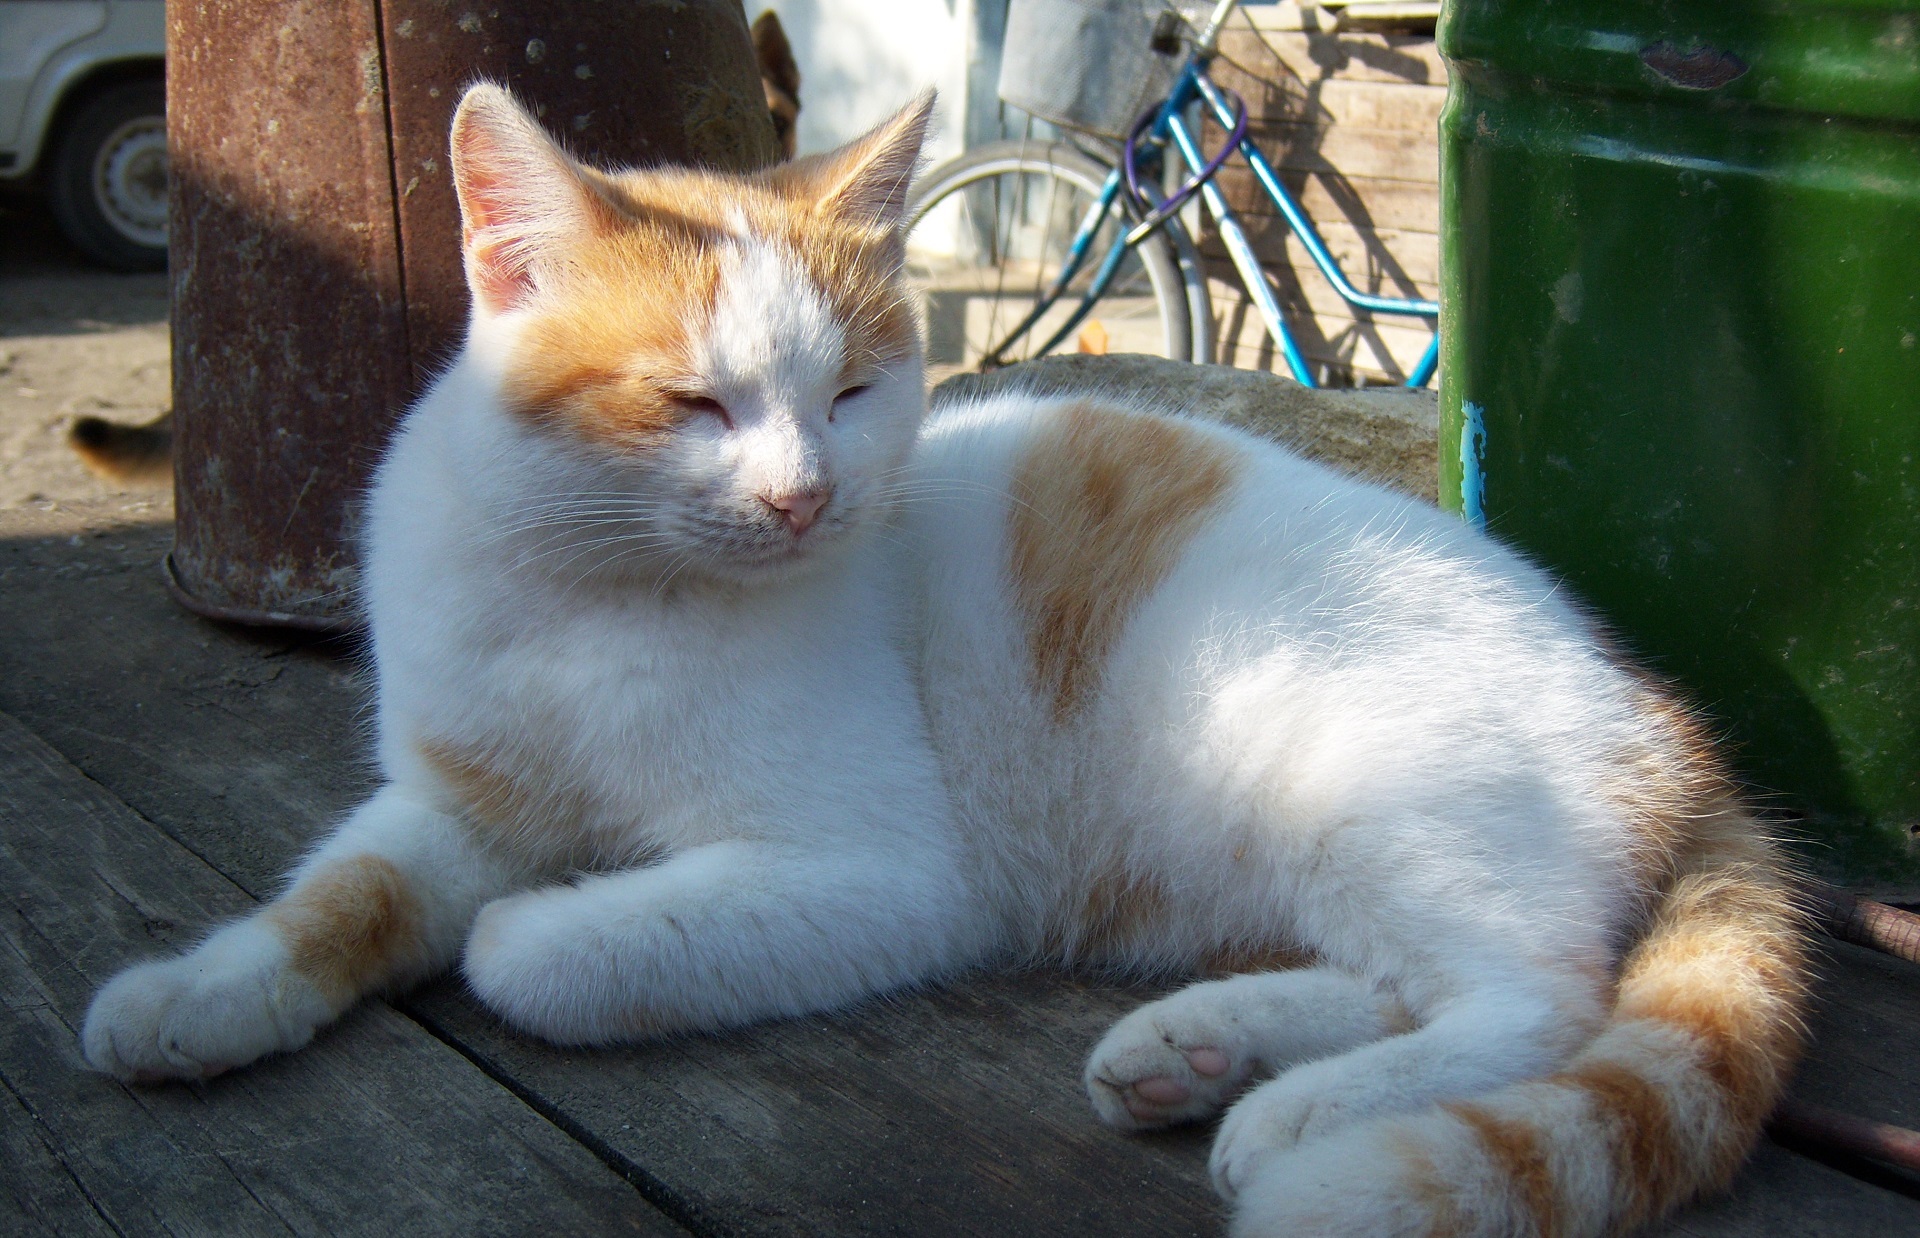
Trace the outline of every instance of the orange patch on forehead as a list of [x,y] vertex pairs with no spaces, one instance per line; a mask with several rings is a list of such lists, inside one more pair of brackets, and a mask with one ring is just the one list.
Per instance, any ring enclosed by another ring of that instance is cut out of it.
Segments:
[[1229,450],[1198,431],[1172,420],[1081,403],[1069,406],[1031,441],[1013,477],[1010,519],[1011,572],[1016,599],[1027,620],[1036,683],[1051,698],[1055,720],[1065,722],[1084,704],[1098,680],[1101,664],[1140,600],[1162,582],[1233,480],[1236,462]]
[[713,314],[732,247],[751,240],[772,245],[790,256],[798,274],[810,282],[844,330],[843,386],[868,381],[886,364],[909,357],[917,349],[917,325],[898,277],[898,240],[887,230],[859,228],[812,211],[766,176],[729,176],[686,169],[596,175],[596,186],[621,218],[574,243],[565,274],[531,312],[508,368],[504,394],[510,408],[536,421],[563,427],[584,438],[619,446],[643,446],[691,415],[676,395],[702,394],[696,347]]
[[693,342],[709,314],[719,286],[722,264],[721,235],[701,222],[648,216],[579,242],[568,274],[531,311],[508,366],[503,395],[511,409],[537,422],[565,428],[585,439],[619,445],[642,445],[691,415],[673,396],[696,380]]

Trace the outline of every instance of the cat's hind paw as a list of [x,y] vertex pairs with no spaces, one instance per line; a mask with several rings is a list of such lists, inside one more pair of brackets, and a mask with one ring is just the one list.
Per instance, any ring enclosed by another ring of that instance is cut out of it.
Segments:
[[1229,1110],[1217,1133],[1208,1165],[1215,1189],[1224,1199],[1235,1200],[1271,1159],[1346,1128],[1385,1109],[1392,1109],[1390,1089],[1352,1086],[1351,1071],[1343,1060],[1310,1063],[1293,1069],[1247,1093]]
[[82,1052],[91,1067],[130,1082],[208,1078],[273,1052],[302,1047],[331,1013],[317,991],[285,968],[285,950],[272,941],[249,941],[246,925],[223,933],[188,955],[137,965],[111,980],[94,996],[81,1031]]
[[1219,1111],[1248,1084],[1258,1065],[1229,1029],[1207,1020],[1202,1013],[1169,999],[1140,1008],[1115,1025],[1092,1052],[1083,1077],[1091,1100],[1102,1121],[1122,1130],[1147,1129],[1206,1119]]

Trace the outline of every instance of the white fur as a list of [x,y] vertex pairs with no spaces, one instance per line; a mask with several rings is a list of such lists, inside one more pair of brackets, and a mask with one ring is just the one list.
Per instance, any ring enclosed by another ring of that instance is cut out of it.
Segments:
[[[1229,1104],[1212,1167],[1244,1233],[1291,1233],[1339,1213],[1348,1233],[1418,1226],[1354,1158],[1382,1152],[1389,1119],[1446,1124],[1433,1105],[1548,1074],[1589,1040],[1605,1013],[1598,990],[1635,909],[1628,826],[1604,794],[1617,752],[1647,738],[1629,684],[1546,576],[1452,519],[1215,425],[1186,423],[1235,462],[1231,490],[1120,632],[1082,713],[1063,726],[1033,679],[1026,626],[1007,576],[1012,473],[1063,405],[1017,394],[945,409],[922,429],[920,358],[900,358],[863,393],[839,400],[842,332],[790,253],[736,236],[696,363],[734,422],[690,420],[657,446],[622,456],[515,417],[497,394],[525,309],[477,313],[466,353],[415,407],[382,466],[368,511],[366,590],[378,670],[379,757],[388,783],[294,878],[349,855],[377,854],[398,868],[424,904],[420,949],[394,982],[462,962],[479,996],[512,1023],[560,1042],[594,1042],[827,1009],[983,961],[1044,956],[1102,870],[1151,874],[1164,892],[1165,925],[1123,960],[1152,971],[1188,968],[1222,944],[1287,941],[1317,956],[1316,970],[1194,986],[1123,1020],[1093,1052],[1086,1078],[1098,1112],[1121,1127],[1204,1117]],[[296,976],[266,920],[226,928],[185,958],[134,968],[101,991],[84,1032],[88,1060],[121,1076],[199,1076],[302,1042],[339,1011]],[[431,742],[519,754],[581,807],[566,829],[503,834],[473,814],[420,751]],[[795,537],[760,500],[795,488],[832,491],[815,527]]]

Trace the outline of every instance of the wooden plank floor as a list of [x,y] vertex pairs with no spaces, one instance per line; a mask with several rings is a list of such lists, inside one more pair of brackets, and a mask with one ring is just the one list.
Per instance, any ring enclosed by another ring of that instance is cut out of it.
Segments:
[[[162,594],[157,567],[169,529],[105,504],[0,511],[0,879],[10,910],[0,942],[0,1233],[563,1233],[1116,1235],[1219,1233],[1222,1213],[1205,1182],[1206,1131],[1126,1138],[1096,1123],[1077,1084],[1081,1057],[1105,1025],[1147,992],[1051,974],[979,977],[948,988],[722,1037],[600,1051],[558,1050],[506,1030],[450,980],[355,1013],[304,1051],[195,1087],[128,1088],[82,1069],[73,1034],[91,990],[120,965],[190,941],[208,923],[270,893],[291,858],[367,789],[365,679],[349,648],[214,626],[180,612]],[[1920,969],[1840,946],[1830,952],[1816,1049],[1799,1086],[1806,1100],[1920,1126],[1920,1071],[1907,1049],[1920,1022]],[[1920,1184],[1886,1171],[1828,1163],[1766,1143],[1731,1194],[1685,1213],[1659,1232],[1692,1235],[1888,1235],[1920,1232]]]

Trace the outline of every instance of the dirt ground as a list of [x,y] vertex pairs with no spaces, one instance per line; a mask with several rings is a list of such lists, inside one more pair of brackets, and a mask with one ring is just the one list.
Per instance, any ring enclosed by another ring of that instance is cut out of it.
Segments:
[[108,515],[137,522],[170,520],[172,495],[165,483],[132,487],[101,481],[85,470],[66,443],[67,430],[76,417],[92,414],[116,421],[146,422],[167,408],[171,398],[166,276],[159,274],[120,275],[91,266],[61,238],[39,203],[31,199],[0,198],[0,535],[18,532],[20,520],[42,528],[46,517],[66,508],[85,508],[90,518]]

